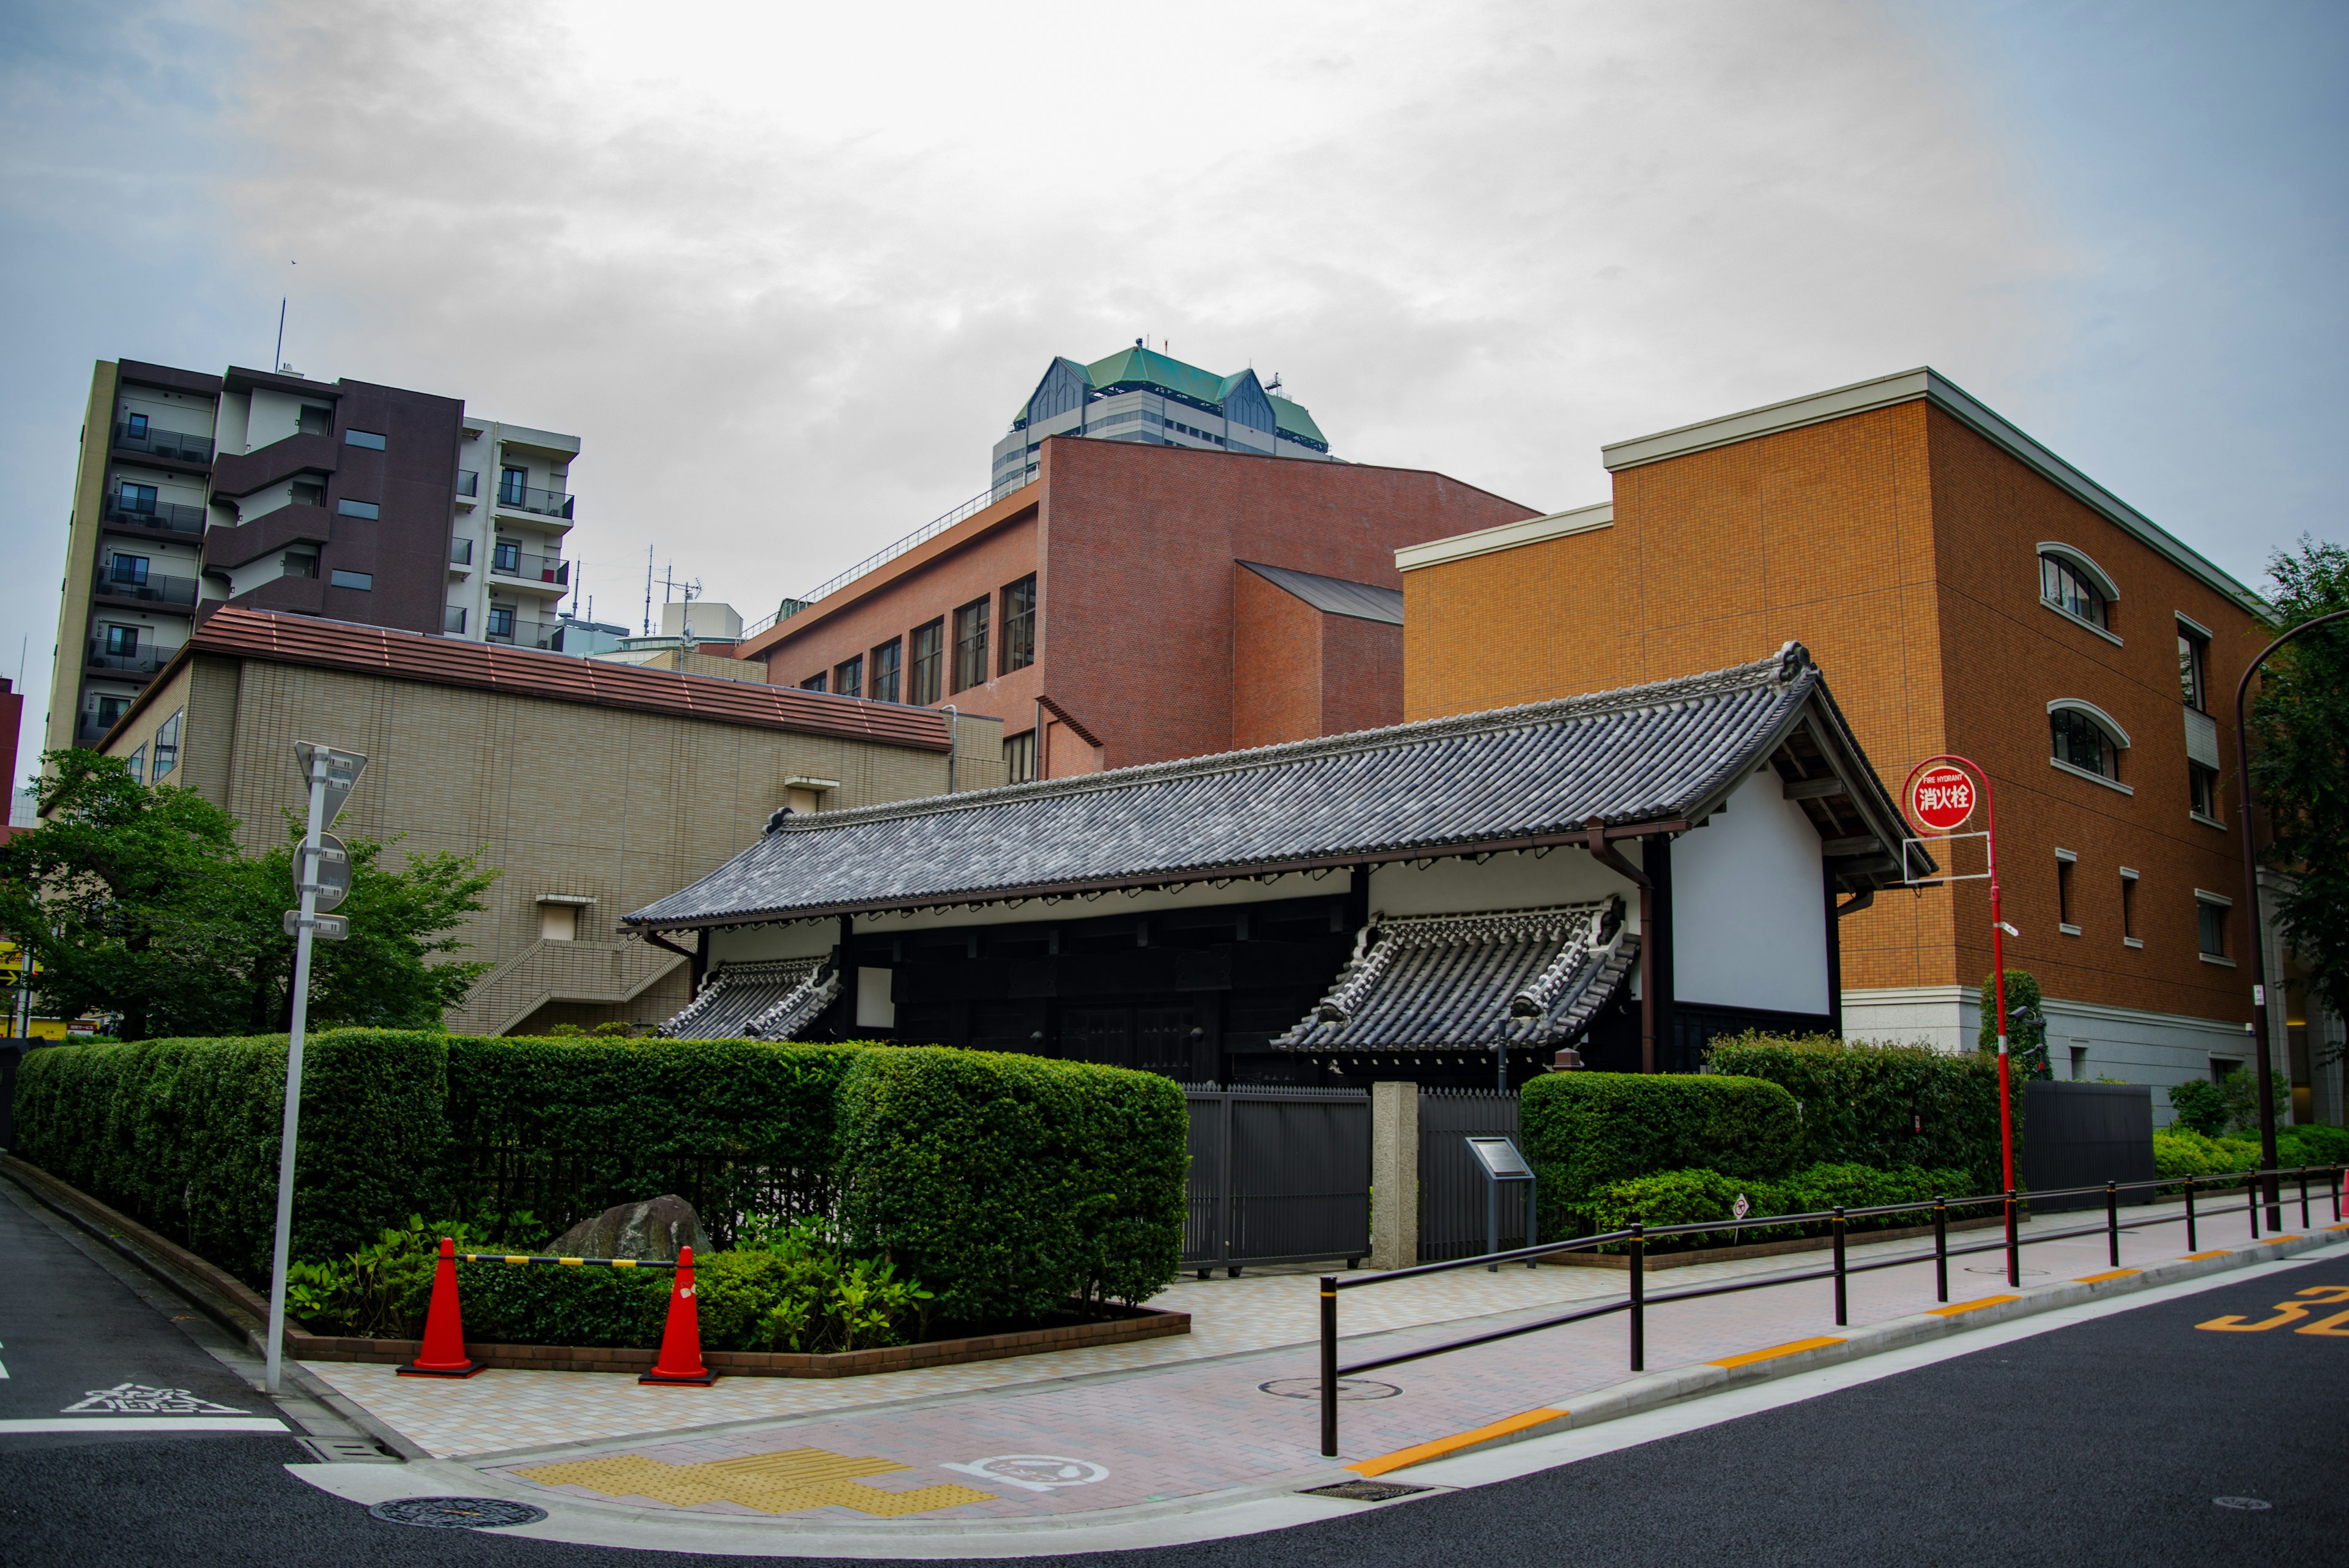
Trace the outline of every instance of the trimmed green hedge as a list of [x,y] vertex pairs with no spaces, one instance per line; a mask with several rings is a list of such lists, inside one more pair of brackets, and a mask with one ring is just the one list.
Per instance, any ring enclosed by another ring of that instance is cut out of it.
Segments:
[[[1996,1056],[1947,1054],[1921,1045],[1844,1042],[1829,1036],[1786,1038],[1752,1033],[1714,1042],[1706,1054],[1712,1072],[1766,1080],[1784,1088],[1801,1105],[1804,1159],[1889,1169],[1904,1167],[1960,1169],[1971,1190],[1994,1190],[2000,1184],[2002,1168]],[[2017,1159],[2022,1156],[2021,1074],[2015,1076]]]
[[[1826,1234],[1827,1225],[1773,1225],[1764,1222],[1772,1216],[1870,1207],[1967,1196],[1965,1171],[1903,1167],[1887,1170],[1849,1163],[1820,1162],[1777,1179],[1743,1181],[1712,1169],[1672,1170],[1606,1185],[1578,1207],[1587,1234],[1621,1229],[1635,1221],[1653,1227],[1722,1221],[1723,1230],[1650,1242],[1652,1251],[1666,1251],[1783,1240],[1805,1233]],[[1931,1222],[1928,1214],[1902,1214],[1847,1220],[1847,1232],[1910,1227]],[[1733,1203],[1741,1193],[1750,1200],[1746,1220],[1735,1220]],[[1619,1252],[1627,1249],[1618,1244],[1603,1250]]]
[[[307,1046],[293,1256],[336,1263],[420,1211],[446,1216],[532,1209],[533,1180],[544,1178],[585,1212],[680,1189],[722,1221],[778,1208],[837,1214],[849,1242],[936,1293],[935,1312],[960,1323],[1036,1318],[1076,1300],[1140,1302],[1177,1277],[1185,1204],[1188,1119],[1180,1086],[1155,1075],[984,1052],[730,1041],[475,1038],[342,1030],[313,1036]],[[133,1214],[251,1281],[265,1277],[272,1228],[285,1041],[267,1038],[57,1046],[27,1056],[16,1104],[23,1155],[65,1180]],[[583,1324],[618,1310],[582,1285]],[[482,1310],[494,1314],[499,1292],[529,1297],[538,1285],[487,1285]],[[774,1338],[791,1328],[766,1319],[781,1294],[745,1333]],[[814,1338],[863,1334],[815,1323]]]
[[[22,1061],[15,1103],[20,1156],[253,1282],[266,1278],[274,1222],[286,1044],[283,1035],[215,1040],[174,1040],[64,1045],[31,1052]],[[292,1250],[295,1257],[336,1257],[367,1244],[414,1210],[447,1141],[448,1051],[441,1036],[351,1029],[320,1033],[305,1042]]]
[[1748,1182],[1788,1175],[1801,1155],[1802,1130],[1794,1096],[1779,1086],[1750,1076],[1578,1073],[1549,1074],[1528,1082],[1520,1096],[1520,1124],[1526,1152],[1537,1173],[1543,1235],[1588,1234],[1581,1208],[1602,1187],[1638,1177],[1696,1168]]
[[1180,1085],[1158,1075],[1002,1054],[931,1047],[868,1052],[851,1070],[841,1094],[839,1167],[845,1181],[839,1218],[852,1245],[885,1253],[936,1291],[938,1314],[967,1324],[1044,1316],[1068,1300],[1141,1302],[1177,1276],[1186,1199],[1187,1110]]

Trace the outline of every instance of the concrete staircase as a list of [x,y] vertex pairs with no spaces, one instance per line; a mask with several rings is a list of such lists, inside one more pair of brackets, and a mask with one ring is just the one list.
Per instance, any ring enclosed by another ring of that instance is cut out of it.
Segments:
[[640,942],[609,943],[539,940],[481,979],[461,1004],[444,1015],[449,1033],[473,1035],[497,1035],[506,1033],[550,1001],[613,1005],[629,1002],[687,961],[679,955]]

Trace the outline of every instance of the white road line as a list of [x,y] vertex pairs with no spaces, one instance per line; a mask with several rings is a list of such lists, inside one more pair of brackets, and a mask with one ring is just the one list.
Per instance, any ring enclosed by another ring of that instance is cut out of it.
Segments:
[[0,1435],[25,1433],[58,1433],[86,1430],[110,1432],[149,1432],[173,1431],[284,1433],[288,1428],[275,1418],[257,1417],[132,1417],[87,1416],[38,1418],[0,1419]]

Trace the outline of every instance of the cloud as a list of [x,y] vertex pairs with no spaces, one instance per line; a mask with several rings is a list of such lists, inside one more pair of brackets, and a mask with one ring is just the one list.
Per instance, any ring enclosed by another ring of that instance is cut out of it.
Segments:
[[250,161],[219,194],[234,244],[251,261],[298,254],[305,286],[289,355],[307,369],[450,391],[494,416],[580,433],[581,549],[593,585],[634,582],[647,544],[754,614],[982,487],[989,446],[1052,354],[1093,358],[1143,333],[1207,367],[1279,369],[1348,458],[1434,468],[1539,506],[1603,495],[1599,442],[1931,359],[1985,396],[2033,367],[2046,286],[2069,264],[1920,39],[1857,4],[1273,8],[1198,4],[1171,14],[1046,4],[1007,16],[969,7],[419,6],[403,4],[244,12],[245,56],[222,91]]

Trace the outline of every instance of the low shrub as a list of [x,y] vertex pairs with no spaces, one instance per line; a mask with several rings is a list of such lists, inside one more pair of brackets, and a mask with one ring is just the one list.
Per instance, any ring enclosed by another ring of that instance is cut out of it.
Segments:
[[1577,1073],[1542,1075],[1526,1085],[1520,1096],[1520,1124],[1526,1155],[1536,1169],[1544,1235],[1588,1233],[1582,1207],[1603,1186],[1660,1173],[1702,1168],[1747,1182],[1780,1178],[1795,1168],[1802,1144],[1795,1098],[1775,1085],[1743,1076]]
[[[1996,1057],[1954,1056],[1920,1045],[1843,1041],[1828,1035],[1785,1037],[1752,1033],[1714,1041],[1706,1051],[1711,1072],[1764,1079],[1786,1090],[1800,1106],[1803,1161],[1857,1164],[1885,1169],[1909,1167],[1962,1169],[1967,1191],[1998,1188],[2002,1161]],[[2022,1128],[2020,1076],[2015,1083],[2018,1158]]]
[[1188,1113],[1180,1085],[1158,1075],[996,1053],[925,1047],[868,1052],[858,1058],[843,1082],[839,1108],[840,1228],[854,1251],[891,1259],[936,1290],[937,1314],[960,1324],[1030,1320],[1065,1311],[1068,1302],[1138,1303],[1177,1277],[1186,1201]]
[[[15,1107],[21,1157],[257,1284],[268,1277],[286,1058],[285,1036],[58,1045],[29,1053],[22,1063]],[[424,1202],[438,1205],[431,1179],[447,1139],[448,1051],[444,1035],[344,1029],[312,1035],[305,1044],[291,1253],[313,1261],[341,1257],[367,1244]]]
[[2298,1125],[2279,1130],[2279,1158],[2285,1166],[2349,1165],[2349,1128],[2321,1125]]
[[[1826,1162],[1806,1167],[1782,1179],[1743,1182],[1714,1170],[1692,1169],[1661,1172],[1606,1185],[1577,1207],[1586,1234],[1621,1230],[1635,1221],[1652,1227],[1720,1221],[1716,1230],[1650,1241],[1650,1251],[1671,1251],[1828,1233],[1829,1223],[1771,1224],[1775,1216],[1915,1202],[1965,1195],[1964,1171],[1909,1167],[1882,1170],[1855,1164]],[[1847,1233],[1930,1224],[1930,1214],[1911,1213],[1856,1218],[1847,1221]],[[1741,1194],[1749,1200],[1747,1217],[1738,1220],[1733,1204]],[[1602,1250],[1621,1252],[1628,1244],[1617,1243]]]

